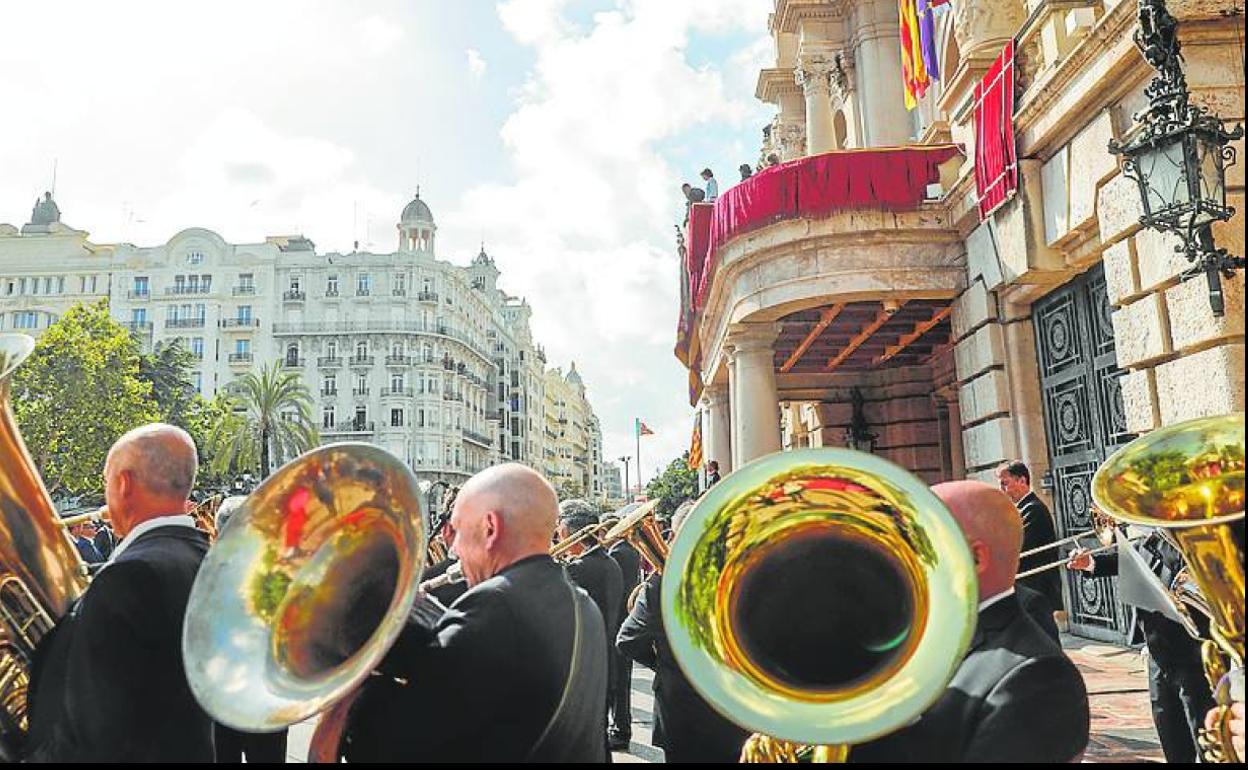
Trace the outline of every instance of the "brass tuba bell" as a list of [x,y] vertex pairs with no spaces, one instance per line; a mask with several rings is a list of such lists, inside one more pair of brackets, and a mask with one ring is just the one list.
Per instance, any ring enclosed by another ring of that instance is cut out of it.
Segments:
[[318,447],[291,461],[263,482],[219,533],[195,580],[188,603],[182,646],[188,681],[198,701],[216,721],[249,732],[272,732],[320,712],[351,692],[379,663],[403,627],[415,598],[426,552],[426,529],[416,477],[401,461],[377,446],[360,443],[342,443]]
[[[1094,475],[1092,489],[1095,506],[1121,523],[1157,528],[1181,552],[1186,565],[1185,575],[1199,590],[1193,592],[1189,582],[1176,581],[1176,605],[1187,612],[1194,608],[1209,616],[1212,639],[1205,642],[1203,653],[1206,676],[1214,689],[1230,667],[1243,667],[1245,631],[1244,513],[1245,499],[1244,417],[1242,413],[1195,419],[1158,429],[1131,442],[1106,460]],[[1201,736],[1206,761],[1235,761],[1235,754],[1225,730],[1225,709],[1217,736]]]
[[[726,717],[749,730],[784,741],[821,747],[861,743],[895,730],[923,712],[940,695],[963,658],[975,626],[978,588],[972,557],[956,520],[921,480],[882,458],[849,450],[824,448],[775,453],[742,467],[711,488],[691,512],[672,543],[663,574],[662,613],[669,644],[684,673],[704,698]],[[814,755],[840,755],[836,751],[816,750]]]
[[18,431],[10,405],[11,378],[15,370],[34,349],[34,339],[22,334],[0,334],[0,760],[17,761],[27,728],[27,697],[31,660],[36,646],[87,586],[86,568],[57,518],[53,504]]

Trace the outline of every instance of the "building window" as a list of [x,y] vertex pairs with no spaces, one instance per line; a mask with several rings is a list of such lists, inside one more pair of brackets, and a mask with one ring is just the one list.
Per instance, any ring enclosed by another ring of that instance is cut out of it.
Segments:
[[252,307],[248,305],[238,306],[237,313],[237,318],[240,322],[249,323],[252,319]]
[[241,355],[246,355],[250,353],[250,339],[239,339],[235,341],[235,353]]
[[97,292],[97,276],[91,276],[90,281],[90,292],[93,294]]
[[202,372],[197,371],[193,373],[194,386],[197,391],[202,391],[203,383],[203,376]]
[[371,276],[367,273],[361,273],[357,279],[357,295],[362,296],[366,296],[370,294],[371,290]]
[[131,322],[133,326],[140,326],[146,323],[146,308],[137,308],[131,310]]
[[301,275],[294,274],[290,276],[290,290],[293,292],[297,292],[301,290]]
[[202,359],[204,348],[204,337],[193,337],[191,341],[190,349],[193,356],[198,359]]
[[248,273],[243,273],[239,275],[238,289],[244,292],[254,292],[255,287],[254,278],[254,274]]
[[37,312],[31,311],[23,311],[14,314],[13,328],[18,329],[34,329],[38,328],[38,316]]
[[335,408],[331,405],[327,405],[323,407],[322,414],[322,429],[331,430],[335,427]]
[[327,277],[325,293],[328,296],[337,296],[339,292],[339,280],[337,274],[332,274]]
[[367,374],[358,374],[357,379],[356,390],[358,394],[367,394]]
[[204,256],[202,252],[197,250],[192,250],[187,252],[186,259],[187,264],[192,265],[198,265],[202,264],[204,260]]
[[367,421],[367,412],[365,407],[361,406],[357,406],[355,412],[355,416],[354,420],[355,424],[355,430],[360,431],[364,431]]
[[326,358],[333,359],[337,358],[337,344],[335,340],[329,340],[326,345]]
[[367,357],[368,353],[368,345],[366,341],[358,341],[356,347],[356,357],[361,359]]
[[287,346],[286,357],[286,364],[289,366],[297,366],[299,359],[299,348],[297,344],[291,344]]
[[404,386],[404,378],[402,374],[395,374],[391,376],[390,388],[393,392],[397,393],[403,390]]
[[336,377],[335,375],[327,375],[323,377],[322,388],[322,395],[331,396],[337,394]]
[[149,293],[149,278],[144,276],[136,276],[133,280],[133,292],[135,296],[147,296]]
[[394,277],[394,294],[397,296],[401,296],[405,294],[406,288],[405,274],[399,274]]
[[400,408],[391,409],[390,415],[391,421],[391,427],[403,427],[404,423],[403,414],[403,410]]

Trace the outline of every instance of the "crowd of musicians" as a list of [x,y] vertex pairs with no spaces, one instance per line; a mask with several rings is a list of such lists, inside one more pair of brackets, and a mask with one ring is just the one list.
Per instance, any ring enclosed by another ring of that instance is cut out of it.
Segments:
[[[510,463],[483,470],[460,488],[441,534],[467,580],[419,597],[405,627],[348,712],[339,754],[348,761],[468,761],[603,762],[630,745],[632,718],[629,698],[634,663],[654,670],[654,740],[670,762],[736,762],[748,734],[709,706],[679,667],[664,635],[659,573],[646,574],[644,559],[623,539],[606,548],[587,538],[558,561],[550,555],[552,543],[600,522],[598,510],[581,500],[559,501],[550,483],[529,467]],[[88,529],[74,534],[82,552],[90,545],[104,562],[87,591],[38,648],[30,688],[26,759],[38,761],[283,761],[286,735],[249,736],[215,726],[190,691],[181,655],[183,621],[192,584],[211,542],[187,511],[198,462],[193,441],[179,428],[156,423],[127,433],[113,446],[103,470],[110,529],[102,541]],[[1055,614],[1062,611],[1060,576],[1053,570],[1016,583],[1021,554],[1055,539],[1052,516],[1031,489],[1030,473],[1020,462],[1001,468],[999,488],[970,480],[938,484],[932,490],[954,516],[973,555],[978,587],[978,619],[969,650],[940,698],[917,721],[853,750],[850,761],[945,762],[1076,761],[1089,747],[1089,697],[1079,672],[1059,644]],[[1168,761],[1192,761],[1196,756],[1195,733],[1214,703],[1200,669],[1199,648],[1182,627],[1158,613],[1138,613],[1149,651],[1151,696],[1159,735]],[[1075,552],[1066,566],[1104,576],[1117,569],[1113,557]],[[1144,541],[1140,546],[1159,572],[1176,569],[1175,555],[1161,541]],[[1243,754],[1243,702],[1236,704],[1232,728]],[[680,531],[687,504],[668,523],[672,535]]]

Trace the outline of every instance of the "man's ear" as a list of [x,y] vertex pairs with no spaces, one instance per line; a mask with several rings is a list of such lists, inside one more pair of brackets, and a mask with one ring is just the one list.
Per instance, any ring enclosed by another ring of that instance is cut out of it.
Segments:
[[976,540],[970,543],[970,549],[975,563],[977,575],[981,576],[985,574],[991,566],[991,552],[988,546],[981,541]]
[[482,519],[483,534],[483,541],[487,548],[492,547],[498,542],[502,535],[502,517],[495,511],[488,511]]

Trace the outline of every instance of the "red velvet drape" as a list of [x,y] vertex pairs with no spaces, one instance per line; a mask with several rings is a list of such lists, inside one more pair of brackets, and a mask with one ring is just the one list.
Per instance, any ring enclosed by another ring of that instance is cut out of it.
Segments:
[[974,172],[981,220],[1013,196],[1018,184],[1015,140],[1012,120],[1015,94],[1014,45],[1012,40],[1007,42],[1002,52],[975,89],[974,117],[976,136]]

